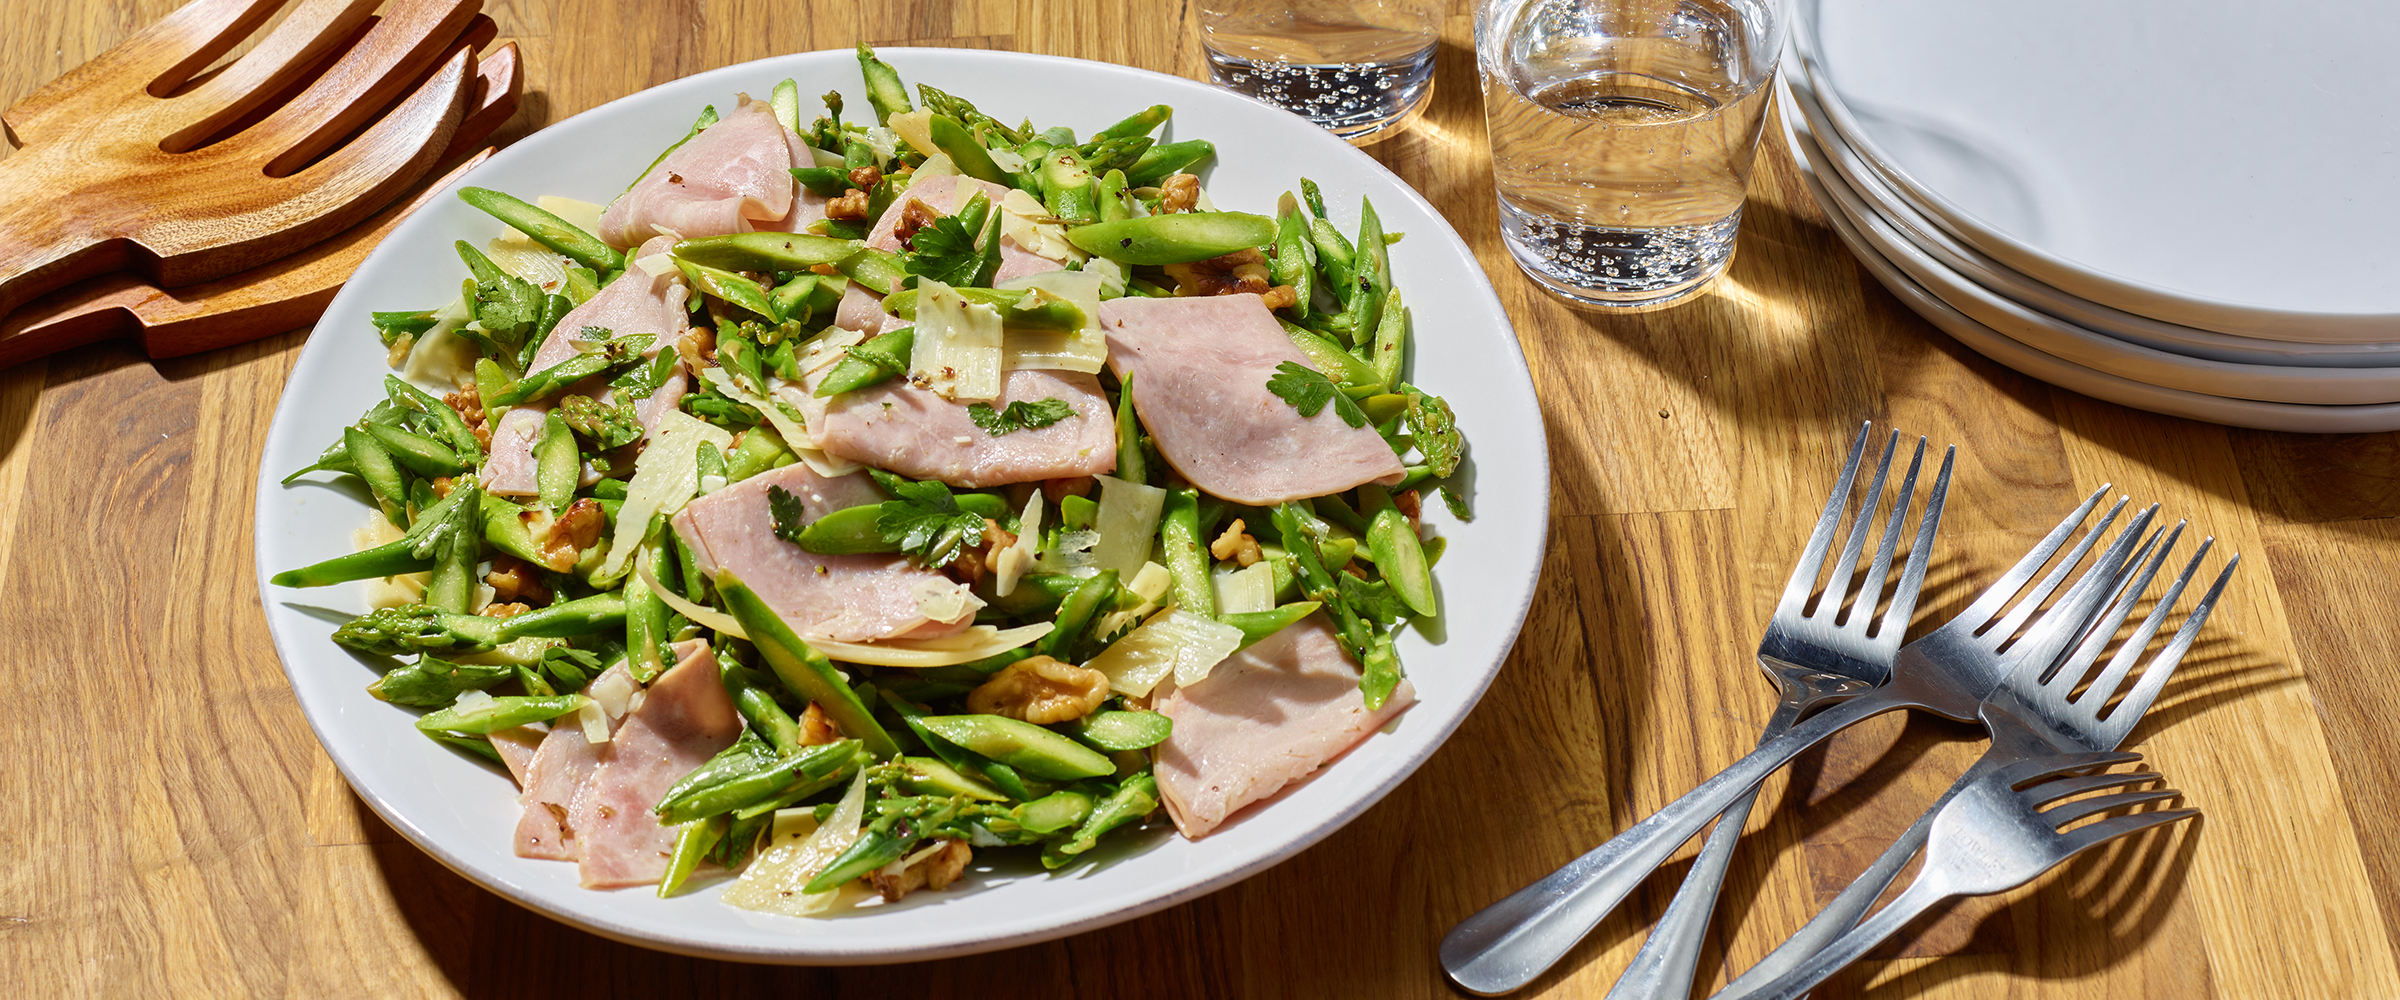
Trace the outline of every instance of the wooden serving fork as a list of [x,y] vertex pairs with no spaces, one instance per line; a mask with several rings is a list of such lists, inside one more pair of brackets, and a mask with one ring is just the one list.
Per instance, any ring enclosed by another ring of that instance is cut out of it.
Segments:
[[20,149],[0,165],[0,313],[71,282],[114,271],[134,271],[157,287],[174,288],[233,276],[313,245],[379,212],[436,166],[466,113],[476,77],[473,51],[457,44],[476,18],[481,0],[396,0],[380,20],[371,17],[378,0],[304,0],[250,52],[213,75],[200,73],[266,22],[287,0],[197,0],[38,90],[0,116]]
[[151,358],[178,357],[311,325],[366,256],[398,223],[492,153],[481,144],[516,111],[521,91],[519,52],[512,41],[483,58],[479,68],[474,104],[437,160],[457,165],[437,176],[428,174],[383,212],[302,251],[225,278],[167,292],[129,272],[117,272],[79,282],[36,299],[0,319],[0,369],[70,347],[134,335]]

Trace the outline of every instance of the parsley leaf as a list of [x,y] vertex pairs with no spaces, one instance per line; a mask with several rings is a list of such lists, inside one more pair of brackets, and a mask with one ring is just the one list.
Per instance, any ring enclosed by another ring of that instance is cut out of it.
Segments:
[[978,426],[994,437],[1018,430],[1044,427],[1076,415],[1072,405],[1053,396],[1036,402],[1016,401],[997,411],[987,403],[972,403],[968,408],[968,415]]
[[610,385],[619,390],[619,397],[636,398],[648,398],[675,376],[676,352],[662,349],[655,357],[645,364],[635,366],[613,380]]
[[769,485],[768,490],[768,501],[774,535],[779,538],[797,544],[805,525],[805,512],[803,503],[799,497],[775,485]]
[[1291,405],[1305,418],[1316,416],[1330,401],[1336,415],[1349,426],[1355,428],[1363,426],[1367,420],[1364,411],[1324,374],[1295,362],[1286,361],[1278,366],[1277,373],[1267,383],[1268,390]]
[[967,541],[980,537],[985,527],[983,517],[961,510],[949,488],[939,481],[912,482],[879,470],[870,470],[877,482],[898,498],[880,503],[877,527],[884,540],[916,559],[923,566],[941,566],[955,558]]
[[[909,238],[912,250],[904,260],[904,270],[909,274],[922,276],[953,285],[986,285],[996,270],[999,256],[998,217],[987,195],[978,192],[957,214],[938,218]],[[977,247],[979,235],[986,244],[980,251]],[[994,224],[987,228],[987,218]]]

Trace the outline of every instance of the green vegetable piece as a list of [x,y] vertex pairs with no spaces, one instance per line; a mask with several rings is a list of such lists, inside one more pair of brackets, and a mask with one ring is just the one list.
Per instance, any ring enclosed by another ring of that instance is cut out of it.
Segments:
[[400,538],[385,544],[336,557],[313,565],[276,574],[268,580],[273,585],[291,587],[315,587],[356,580],[426,571],[433,568],[438,558],[439,533],[451,525],[451,509],[471,498],[465,491],[454,491],[452,495],[421,511],[414,525]]
[[1434,478],[1446,478],[1455,472],[1464,455],[1465,441],[1457,428],[1455,414],[1442,398],[1428,395],[1410,386],[1401,386],[1409,401],[1405,414],[1418,449],[1425,457]]
[[394,375],[387,375],[385,379],[386,393],[395,404],[410,407],[433,418],[454,455],[461,460],[475,465],[482,453],[482,446],[459,413],[445,402]]
[[557,410],[544,414],[543,429],[533,448],[537,466],[536,480],[538,498],[544,506],[554,511],[562,511],[573,501],[573,494],[582,472],[582,460],[575,445],[571,429]]
[[842,361],[836,363],[812,394],[819,398],[829,398],[843,393],[873,386],[897,377],[908,370],[913,349],[914,327],[910,326],[882,334],[871,340],[848,348]]
[[1122,120],[1095,134],[1094,139],[1131,138],[1149,135],[1172,116],[1173,109],[1166,105],[1155,105]]
[[1122,169],[1111,169],[1102,174],[1095,189],[1095,198],[1098,214],[1097,222],[1104,223],[1120,221],[1131,217],[1132,203],[1129,183]]
[[370,314],[370,322],[377,330],[381,343],[387,348],[394,347],[403,337],[414,338],[438,324],[434,310],[420,311],[390,311],[374,312]]
[[[1059,506],[1061,527],[1067,530],[1082,530],[1091,528],[1096,521],[1098,503],[1088,497],[1069,495],[1061,498]],[[1120,466],[1120,478],[1124,478],[1122,474],[1122,466]]]
[[832,198],[842,196],[851,186],[847,173],[838,167],[789,167],[789,171],[796,181],[821,197]]
[[669,251],[676,259],[727,271],[805,271],[817,265],[836,264],[864,249],[863,242],[814,235],[772,232],[751,232],[680,241]]
[[514,696],[493,698],[489,702],[463,709],[455,706],[429,713],[416,721],[416,728],[426,732],[456,732],[482,735],[535,722],[544,722],[579,710],[589,699],[580,694],[552,696]]
[[1430,617],[1438,613],[1437,597],[1428,561],[1415,529],[1397,508],[1386,507],[1376,515],[1367,535],[1369,551],[1383,580],[1409,609],[1419,615]]
[[[1142,444],[1142,428],[1135,406],[1132,375],[1128,372],[1121,386],[1116,417],[1118,468],[1115,476],[1128,482],[1150,485],[1150,474],[1147,452]],[[1066,505],[1062,499],[1062,519]]]
[[1074,789],[1065,789],[1015,807],[1013,811],[1018,823],[1027,830],[1039,834],[1050,834],[1076,826],[1088,818],[1096,804],[1092,796]]
[[774,303],[757,282],[730,271],[704,265],[678,257],[674,262],[693,286],[708,295],[753,314],[780,322],[783,317],[776,311]]
[[622,253],[603,241],[551,212],[502,192],[478,187],[466,187],[459,192],[460,199],[492,215],[547,248],[596,271],[604,272],[622,269],[625,263]]
[[736,445],[726,458],[726,475],[728,482],[737,482],[796,460],[797,456],[770,427],[757,427],[742,433]]
[[902,550],[897,541],[886,539],[878,527],[881,511],[878,505],[869,504],[834,511],[809,524],[791,539],[805,551],[820,554],[856,554],[896,552]]
[[984,801],[1005,802],[1007,797],[980,780],[936,758],[912,756],[902,756],[897,761],[907,769],[900,779],[900,786],[914,795],[961,796]]
[[930,118],[930,133],[935,146],[949,157],[963,174],[983,180],[1005,185],[1010,184],[1014,178],[994,163],[986,147],[961,123],[947,116],[936,114]]
[[869,101],[874,110],[878,125],[887,124],[889,117],[896,113],[909,113],[912,109],[903,82],[895,69],[875,56],[867,45],[860,43],[857,47],[857,54]]
[[[1082,310],[1071,301],[1037,289],[996,289],[957,285],[954,289],[967,303],[992,306],[999,314],[1004,327],[1072,331],[1081,329],[1087,318]],[[913,321],[918,317],[919,289],[911,288],[896,292],[886,298],[882,306],[887,313]]]
[[488,689],[516,676],[514,667],[501,665],[461,664],[423,655],[416,663],[407,664],[386,673],[367,689],[379,699],[395,704],[417,707],[434,708],[450,705],[464,691]]
[[1048,426],[1077,415],[1072,405],[1063,400],[1052,397],[1036,401],[1013,401],[1001,410],[995,410],[987,403],[978,402],[968,405],[968,415],[975,424],[991,436],[1000,436],[1019,430],[1035,429]]
[[1042,159],[1037,175],[1044,202],[1052,215],[1072,226],[1098,221],[1095,180],[1091,171],[1073,150],[1055,149]]
[[678,830],[667,868],[658,885],[657,896],[662,899],[673,897],[721,838],[730,830],[731,817],[720,816],[684,824]]
[[911,835],[904,835],[883,824],[868,826],[847,849],[803,887],[804,894],[830,891],[899,860],[916,838]]
[[392,455],[368,432],[357,427],[344,428],[343,439],[350,465],[369,488],[370,492],[387,519],[396,527],[408,526],[406,483]]
[[613,338],[608,330],[596,327],[583,327],[583,334],[604,338],[598,349],[584,352],[550,367],[527,375],[510,383],[507,388],[485,400],[486,408],[512,406],[547,398],[581,380],[627,365],[640,362],[656,335],[640,334]]
[[770,94],[769,106],[785,130],[799,133],[800,97],[797,81],[788,78],[774,86]]
[[1106,776],[1114,773],[1114,765],[1107,757],[1053,731],[1023,721],[995,715],[958,715],[950,716],[929,716],[918,720],[927,730],[964,748],[1038,778],[1061,780]]
[[1277,372],[1267,383],[1268,390],[1291,405],[1304,418],[1314,417],[1331,402],[1336,416],[1349,426],[1355,428],[1363,426],[1366,420],[1363,410],[1322,373],[1294,362],[1285,361],[1278,365]]
[[1145,770],[1129,774],[1108,797],[1100,802],[1069,841],[1046,845],[1042,860],[1045,867],[1055,869],[1070,863],[1074,857],[1087,852],[1096,846],[1098,838],[1123,825],[1139,821],[1157,808],[1160,801],[1154,773]]
[[395,426],[370,422],[362,428],[380,444],[396,463],[419,475],[429,477],[451,476],[468,470],[470,466],[461,460],[457,452],[442,442]]
[[1384,300],[1380,321],[1377,325],[1371,355],[1375,386],[1381,391],[1398,384],[1404,364],[1407,334],[1407,315],[1399,292],[1395,289]]
[[1061,602],[1053,631],[1041,639],[1043,654],[1071,662],[1077,659],[1071,655],[1085,630],[1099,611],[1117,596],[1118,571],[1107,569],[1087,578]]
[[1068,229],[1068,238],[1074,245],[1088,253],[1127,264],[1158,265],[1193,262],[1274,243],[1277,233],[1276,222],[1263,216],[1236,212],[1194,212],[1141,217]]
[[1334,342],[1309,330],[1286,321],[1283,325],[1287,334],[1295,346],[1308,356],[1310,365],[1326,377],[1346,385],[1357,384],[1371,384],[1378,378],[1374,367]]
[[1210,618],[1216,615],[1216,604],[1211,575],[1211,558],[1199,524],[1199,494],[1195,488],[1171,490],[1166,497],[1160,528],[1161,546],[1172,581],[1172,601],[1185,609]]
[[615,405],[602,404],[590,396],[572,394],[561,398],[552,412],[570,431],[592,442],[595,450],[605,451],[623,446],[639,439],[643,432],[633,405],[633,396],[629,393]]
[[1119,171],[1137,162],[1139,158],[1153,143],[1148,137],[1131,137],[1133,138],[1099,140],[1078,149],[1078,155],[1082,158],[1085,169],[1098,178],[1112,171]]
[[914,482],[871,468],[870,473],[895,499],[878,504],[877,529],[885,541],[895,543],[921,566],[943,566],[957,556],[964,543],[981,535],[985,519],[1005,517],[1005,501],[988,494],[953,494],[947,486],[937,481]]
[[1053,616],[1058,606],[1082,581],[1072,575],[1055,573],[1031,573],[1020,578],[1015,588],[1006,596],[980,594],[987,602],[987,609],[1001,618]]
[[417,604],[376,610],[344,624],[333,633],[334,642],[365,652],[396,656],[420,653],[475,653],[495,647],[500,619],[447,612]]
[[999,263],[999,214],[986,193],[977,192],[956,214],[938,218],[915,233],[910,242],[916,248],[903,258],[908,274],[923,276],[957,286],[988,285]]
[[887,295],[899,289],[909,274],[900,255],[873,248],[863,248],[835,263],[837,268],[849,279],[874,292]]
[[841,733],[861,740],[866,748],[879,761],[897,755],[899,747],[877,721],[827,657],[801,640],[781,618],[731,571],[725,571],[715,579],[719,596],[776,675],[794,692],[818,704]]
[[421,540],[419,552],[431,550],[436,558],[422,600],[426,606],[453,613],[464,613],[472,608],[480,578],[475,568],[481,560],[481,533],[479,529],[480,487],[471,480],[454,487],[453,494],[460,500],[448,509],[438,525]]
[[1266,611],[1230,613],[1217,616],[1220,622],[1236,627],[1242,631],[1243,639],[1237,650],[1254,644],[1307,617],[1322,606],[1319,602],[1304,601],[1285,604]]
[[1310,238],[1316,249],[1317,265],[1324,275],[1327,289],[1335,294],[1336,299],[1346,306],[1356,291],[1353,268],[1354,252],[1347,239],[1321,217],[1310,221]]
[[1153,187],[1170,174],[1182,172],[1214,155],[1214,145],[1206,140],[1195,139],[1155,145],[1146,150],[1125,170],[1129,184],[1134,187]]
[[496,636],[502,640],[523,637],[567,638],[615,630],[623,625],[627,612],[627,601],[622,591],[604,591],[586,597],[555,603],[547,607],[500,619]]
[[797,785],[818,781],[853,764],[861,748],[859,741],[847,740],[806,748],[786,758],[745,730],[742,739],[669,789],[654,809],[662,823],[675,824],[727,813],[781,796]]
[[1304,318],[1309,314],[1314,291],[1315,265],[1313,244],[1309,239],[1306,220],[1296,208],[1282,214],[1277,224],[1276,257],[1271,268],[1275,283],[1293,286],[1297,300],[1291,309],[1295,317]]
[[1164,741],[1172,732],[1172,721],[1164,715],[1151,711],[1126,710],[1096,712],[1075,721],[1075,737],[1102,751],[1115,752],[1142,750]]

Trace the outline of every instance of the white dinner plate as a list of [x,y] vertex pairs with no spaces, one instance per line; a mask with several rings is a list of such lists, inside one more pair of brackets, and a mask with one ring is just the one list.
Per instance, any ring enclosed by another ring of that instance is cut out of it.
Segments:
[[[1219,207],[1272,213],[1278,196],[1307,176],[1321,184],[1335,222],[1354,228],[1361,195],[1371,196],[1387,230],[1408,234],[1390,249],[1396,281],[1408,294],[1416,336],[1412,370],[1426,388],[1449,399],[1468,438],[1477,518],[1460,524],[1429,502],[1426,515],[1451,542],[1439,571],[1448,637],[1437,646],[1413,630],[1401,638],[1401,655],[1422,702],[1314,776],[1196,843],[1161,831],[1105,847],[1096,862],[1051,875],[1030,858],[981,853],[963,885],[825,920],[767,916],[720,905],[716,886],[661,901],[646,888],[600,893],[578,888],[576,865],[515,858],[509,844],[519,808],[508,776],[417,735],[412,714],[370,697],[371,665],[329,642],[333,618],[365,611],[361,584],[303,591],[264,586],[267,575],[350,550],[349,533],[371,514],[348,493],[318,485],[278,486],[283,474],[306,465],[377,397],[387,369],[369,311],[432,308],[455,297],[465,272],[450,244],[499,234],[498,222],[449,197],[407,219],[365,262],[323,316],[286,385],[261,462],[255,519],[263,603],[286,673],[317,736],[358,795],[405,837],[466,877],[522,905],[611,938],[693,955],[785,963],[838,964],[927,959],[1025,944],[1104,926],[1192,899],[1259,872],[1328,836],[1398,786],[1459,725],[1497,673],[1529,606],[1545,544],[1549,482],[1543,422],[1522,353],[1500,302],[1468,247],[1424,199],[1374,160],[1293,115],[1192,81],[1101,63],[999,52],[892,48],[881,53],[912,84],[927,83],[973,101],[997,118],[1072,126],[1085,135],[1154,103],[1175,107],[1169,137],[1212,139],[1219,155],[1203,178]],[[763,96],[788,76],[809,96],[839,88],[853,111],[867,109],[853,52],[795,54],[711,71],[620,99],[525,137],[461,181],[528,197],[549,193],[608,202],[709,104],[730,110],[737,91]]]
[[1974,320],[1912,280],[1868,242],[1828,188],[1823,155],[1787,87],[1778,95],[1785,138],[1804,180],[1840,238],[1875,279],[1912,310],[1974,351],[2030,377],[2102,400],[2157,413],[2234,426],[2303,433],[2369,433],[2400,430],[2400,404],[2340,406],[2317,406],[2237,399],[2156,386],[2089,368],[2025,345]]
[[2400,8],[2377,0],[2316,0],[2308,5],[2263,8],[2230,0],[2034,0],[2009,4],[1913,3],[1896,0],[1803,0],[1794,40],[1836,130],[1913,206],[1965,242],[2020,272],[2080,297],[2166,322],[2261,339],[2332,343],[2400,342],[2400,134],[2388,126],[2387,41],[2400,26]]
[[1977,251],[1926,218],[1888,186],[1884,180],[1836,130],[1804,74],[1785,77],[1820,147],[1841,182],[1902,238],[1967,281],[2031,309],[2083,329],[2164,352],[2238,364],[2296,367],[2400,367],[2400,342],[2336,344],[2301,343],[2236,336],[2152,319],[2077,297],[2022,274]]
[[[2400,402],[2400,367],[2333,368],[2239,364],[2164,352],[2097,333],[2031,309],[1961,276],[1908,239],[1890,220],[1874,210],[1850,187],[1838,161],[1838,139],[1817,139],[1802,151],[1811,158],[1819,182],[1870,245],[1924,288],[1983,325],[2037,349],[2095,369],[2153,385],[2221,396],[2316,405],[2350,405]],[[1814,138],[1822,127],[1804,84],[1788,88]]]

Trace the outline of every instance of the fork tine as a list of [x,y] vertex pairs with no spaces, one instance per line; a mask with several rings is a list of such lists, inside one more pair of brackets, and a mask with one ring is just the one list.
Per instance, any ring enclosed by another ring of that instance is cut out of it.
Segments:
[[[1895,430],[1890,435],[1857,516],[1850,521],[1841,552],[1826,583],[1820,611],[1828,621],[1841,628],[1856,623],[1862,633],[1866,618],[1872,615],[1873,604],[1880,595],[1882,579],[1880,575],[1862,580],[1857,573],[1865,542],[1882,510],[1884,489],[1900,437]],[[1867,605],[1863,612],[1854,603],[1845,619],[1842,606],[1855,589],[1858,593],[1857,601]]]
[[258,46],[218,73],[181,94],[154,88],[153,93],[162,96],[173,94],[172,105],[185,122],[160,143],[161,150],[174,154],[197,148],[230,123],[241,118],[288,89],[342,45],[355,39],[376,5],[375,0],[302,0],[298,7],[262,39]]
[[[2180,797],[2180,791],[2168,787],[2124,792],[2073,801],[2042,812],[2043,819],[2055,828],[2062,828],[2071,823],[2089,816],[2114,809]],[[2135,777],[2158,778],[2156,773],[2146,773]]]
[[[2140,659],[2197,571],[2199,564],[2213,546],[2213,538],[2206,538],[2162,596],[2088,687],[2082,700],[2092,710],[2083,714],[2095,716],[2106,706]],[[2145,669],[2144,682],[2155,672],[2161,686],[2176,664],[2153,657]],[[2126,727],[2147,708],[2148,697],[2131,706],[2133,715],[2126,718]],[[2098,641],[2104,642],[2110,637],[2102,636]]]
[[2026,591],[2003,618],[1984,633],[2002,642],[2018,631],[2041,609],[2045,600],[2054,592],[2094,546],[2100,541],[2128,503],[2129,497],[2121,496],[2107,514],[2075,543],[2030,590]]
[[2011,676],[2020,671],[2046,672],[2070,643],[2082,635],[2100,609],[2100,601],[2115,589],[2134,544],[2142,539],[2160,507],[2154,503],[2139,514],[2093,562],[2052,606],[2042,610],[2040,619],[2025,630],[2008,652],[2006,670]]
[[1913,500],[1928,439],[1920,435],[1904,478],[1894,498],[1889,516],[1885,518],[1885,530],[1871,559],[1858,602],[1845,625],[1864,635],[1869,625],[1877,626],[1876,636],[1890,634],[1880,630],[1881,621],[1874,614],[1887,578],[1888,572],[1906,516]]
[[[2142,677],[2108,715],[2103,723],[2117,733],[2119,740],[2139,720],[2162,689],[2192,644],[2199,630],[2211,614],[2223,591],[2241,560],[2237,552],[2228,562],[2167,645],[2153,656]],[[2207,539],[2151,617],[2162,617],[2165,609],[2178,597],[2213,539]],[[2145,629],[2154,634],[2156,626],[2146,621]]]
[[2102,820],[2061,834],[2066,846],[2066,856],[2071,856],[2107,841],[2198,815],[2200,810],[2187,808],[2140,813]]
[[279,110],[256,129],[264,142],[289,145],[266,166],[269,177],[293,174],[352,133],[457,51],[461,37],[480,10],[481,0],[422,0],[396,7],[347,55],[296,100]]
[[1779,600],[1777,617],[1796,617],[1813,592],[1834,534],[1840,524],[1873,424],[1869,421],[1862,424],[1850,445],[1843,469],[1829,495],[1824,509],[1797,564]]
[[2101,789],[2155,780],[2163,777],[2156,772],[2128,771],[2059,778],[2034,785],[2020,791],[2019,796],[2029,804],[2037,807],[2051,802]]
[[[2058,550],[2075,528],[2083,523],[2112,485],[2103,484],[2055,527],[2007,572],[1986,589],[1955,621],[1960,627],[1980,631],[1995,618],[2006,604]],[[2125,501],[2121,498],[2116,508],[2112,508],[2109,516],[2113,518]]]
[[211,64],[270,19],[286,0],[196,0],[143,28],[110,49],[39,88],[9,108],[5,116],[9,130],[28,145],[54,124],[69,128],[83,120],[79,110],[89,105],[89,88],[101,80],[120,85],[119,77],[137,77],[152,94],[168,93]]
[[[2063,708],[2067,697],[2081,681],[2131,613],[2180,537],[2186,522],[2181,521],[2170,531],[2160,531],[2131,558],[2105,611],[2084,630],[2081,641],[2049,668],[2047,675],[2040,680],[2052,703]],[[2093,689],[2101,691],[2102,703],[2116,684],[2105,669]],[[2148,642],[2145,633],[2140,642]]]
[[[1955,444],[1946,448],[1941,466],[1920,512],[1917,532],[1890,605],[1876,628],[1875,636],[1899,638],[1903,636],[1913,616],[1932,552],[1934,539],[1943,513],[1957,450]],[[1905,495],[1912,495],[1916,469],[1913,463]],[[1887,561],[1891,542],[1888,537],[1885,544]],[[1883,575],[1880,561],[1876,577]],[[1905,503],[1895,510],[1905,511]],[[1896,512],[1894,520],[1896,526],[1899,516]]]
[[2005,766],[1995,773],[1991,779],[2015,787],[2050,777],[2096,768],[2137,762],[2142,759],[2141,754],[2130,752],[2105,751],[2058,755],[2021,760]]

